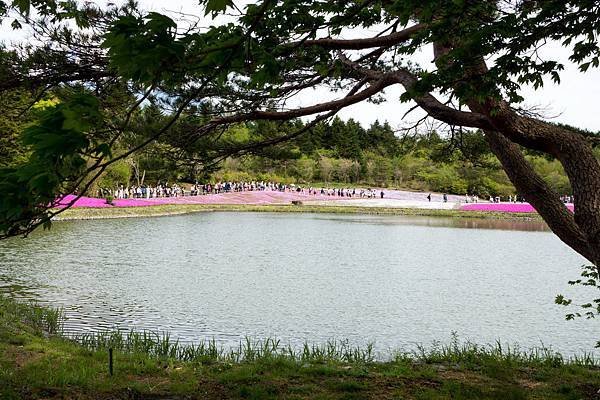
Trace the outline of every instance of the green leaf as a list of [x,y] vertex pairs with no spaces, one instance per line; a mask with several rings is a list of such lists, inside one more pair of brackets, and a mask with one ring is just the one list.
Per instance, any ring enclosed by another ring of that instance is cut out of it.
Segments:
[[214,16],[219,13],[226,11],[228,7],[233,7],[233,0],[206,0],[205,15],[211,14]]
[[30,0],[13,0],[13,6],[17,8],[22,14],[28,15],[30,12],[31,4]]
[[582,64],[579,66],[579,70],[582,72],[586,72],[589,69],[591,62],[587,62]]
[[101,144],[97,146],[95,150],[95,154],[97,154],[102,155],[107,157],[111,157],[112,155],[111,149],[108,143],[101,143]]

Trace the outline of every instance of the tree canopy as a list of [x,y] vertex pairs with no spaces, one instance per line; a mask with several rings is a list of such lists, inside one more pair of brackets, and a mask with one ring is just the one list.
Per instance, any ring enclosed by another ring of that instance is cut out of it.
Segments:
[[[600,164],[592,149],[597,137],[570,127],[556,125],[520,108],[525,84],[540,88],[547,78],[559,83],[564,66],[558,59],[541,59],[538,49],[548,42],[557,42],[569,51],[569,60],[583,72],[599,66],[598,32],[600,15],[598,1],[365,0],[356,1],[266,0],[246,5],[241,11],[232,0],[203,0],[198,7],[198,16],[181,15],[176,17],[140,10],[135,3],[101,9],[93,5],[49,0],[18,0],[0,3],[3,19],[17,28],[28,27],[35,37],[28,45],[3,48],[0,64],[0,90],[4,92],[27,91],[34,101],[52,92],[60,101],[37,110],[26,108],[21,115],[35,119],[21,129],[26,159],[0,170],[0,229],[7,235],[26,233],[58,212],[50,209],[58,195],[80,188],[82,194],[105,169],[166,135],[201,166],[228,155],[250,153],[299,137],[340,110],[363,101],[381,102],[384,89],[397,85],[405,89],[398,102],[410,102],[433,118],[451,127],[479,129],[515,187],[538,211],[558,237],[596,265],[600,265]],[[559,161],[569,179],[575,200],[575,213],[570,212],[525,156],[524,149],[542,153]],[[230,140],[221,147],[206,145],[221,137],[228,127],[248,121],[286,121],[304,117],[307,123],[248,141]],[[289,107],[290,100],[317,87],[327,87],[336,98],[298,107]],[[214,17],[226,15],[223,22],[204,28],[204,14]],[[347,138],[341,150],[346,154],[355,153],[359,144]],[[430,52],[434,67],[417,63],[421,52]],[[141,131],[146,132],[136,142],[122,140]],[[150,104],[154,107],[154,115],[141,110]],[[331,136],[342,133],[331,125]]]

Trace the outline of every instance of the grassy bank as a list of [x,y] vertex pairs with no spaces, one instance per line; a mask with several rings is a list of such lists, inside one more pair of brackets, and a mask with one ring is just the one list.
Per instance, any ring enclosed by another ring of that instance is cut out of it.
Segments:
[[193,205],[161,205],[141,207],[83,208],[75,208],[64,211],[57,219],[63,220],[140,217],[174,215],[201,212],[228,211],[233,212],[272,212],[279,213],[283,212],[304,213],[364,214],[375,215],[431,216],[457,218],[486,219],[531,220],[541,221],[540,215],[533,213],[510,213],[475,211],[447,210],[408,208],[358,207],[351,206],[303,205],[231,205],[227,204],[217,205]]
[[[0,399],[43,398],[116,399],[447,399],[596,399],[600,381],[600,371],[591,359],[584,358],[568,360],[547,351],[522,352],[497,346],[480,347],[455,341],[449,345],[407,354],[398,354],[389,362],[374,362],[369,348],[359,349],[350,347],[343,342],[293,349],[282,346],[277,341],[243,342],[238,349],[224,351],[211,342],[195,346],[181,345],[167,336],[157,336],[147,333],[87,335],[79,338],[79,343],[60,337],[60,312],[19,304],[0,296]],[[114,376],[108,373],[107,349],[114,347]]]

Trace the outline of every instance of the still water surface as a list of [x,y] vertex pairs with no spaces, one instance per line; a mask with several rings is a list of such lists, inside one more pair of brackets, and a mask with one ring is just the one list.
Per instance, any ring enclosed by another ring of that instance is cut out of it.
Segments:
[[77,332],[118,327],[169,331],[183,341],[214,339],[226,346],[235,345],[245,336],[256,338],[277,337],[284,343],[323,342],[329,339],[346,339],[359,346],[371,341],[382,354],[393,349],[414,349],[415,345],[449,340],[453,330],[462,338],[480,343],[503,342],[529,347],[543,344],[567,354],[591,350],[600,330],[594,321],[564,321],[565,309],[552,304],[556,294],[573,292],[566,282],[577,277],[584,260],[537,222],[483,221],[419,217],[252,213],[201,213],[190,215],[152,218],[58,222],[50,232],[38,232],[26,239],[13,239],[0,243],[0,290],[64,308],[67,315],[66,330]]

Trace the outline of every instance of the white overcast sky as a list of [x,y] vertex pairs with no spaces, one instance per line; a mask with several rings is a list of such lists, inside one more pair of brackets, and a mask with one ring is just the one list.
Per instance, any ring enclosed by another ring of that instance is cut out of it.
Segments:
[[[522,96],[527,100],[522,106],[529,107],[543,107],[545,115],[552,117],[552,121],[564,123],[594,131],[600,131],[600,69],[591,69],[584,73],[580,73],[575,66],[567,62],[568,51],[557,45],[550,45],[545,49],[546,55],[556,57],[565,63],[566,69],[561,74],[561,84],[557,85],[548,81],[545,87],[536,91],[531,88],[525,88]],[[380,104],[373,104],[365,102],[344,109],[339,114],[342,119],[354,118],[366,126],[376,120],[387,121],[394,127],[406,126],[418,118],[418,114],[410,115],[407,119],[402,120],[403,114],[410,108],[410,104],[401,104],[398,99],[402,91],[399,87],[391,87],[386,92],[387,101]],[[168,13],[176,11],[197,15],[204,15],[198,0],[138,0],[143,9]],[[292,104],[297,105],[305,105],[328,100],[333,96],[325,90],[312,90],[305,93]],[[11,40],[18,36],[5,23],[0,30],[3,40]],[[374,30],[356,32],[348,31],[343,34],[347,37],[362,35],[373,35],[378,33]],[[428,55],[421,55],[421,62],[430,62]],[[235,2],[241,9],[247,1],[238,0]],[[108,0],[95,2],[106,4]],[[122,1],[113,1],[113,3],[122,3]]]

